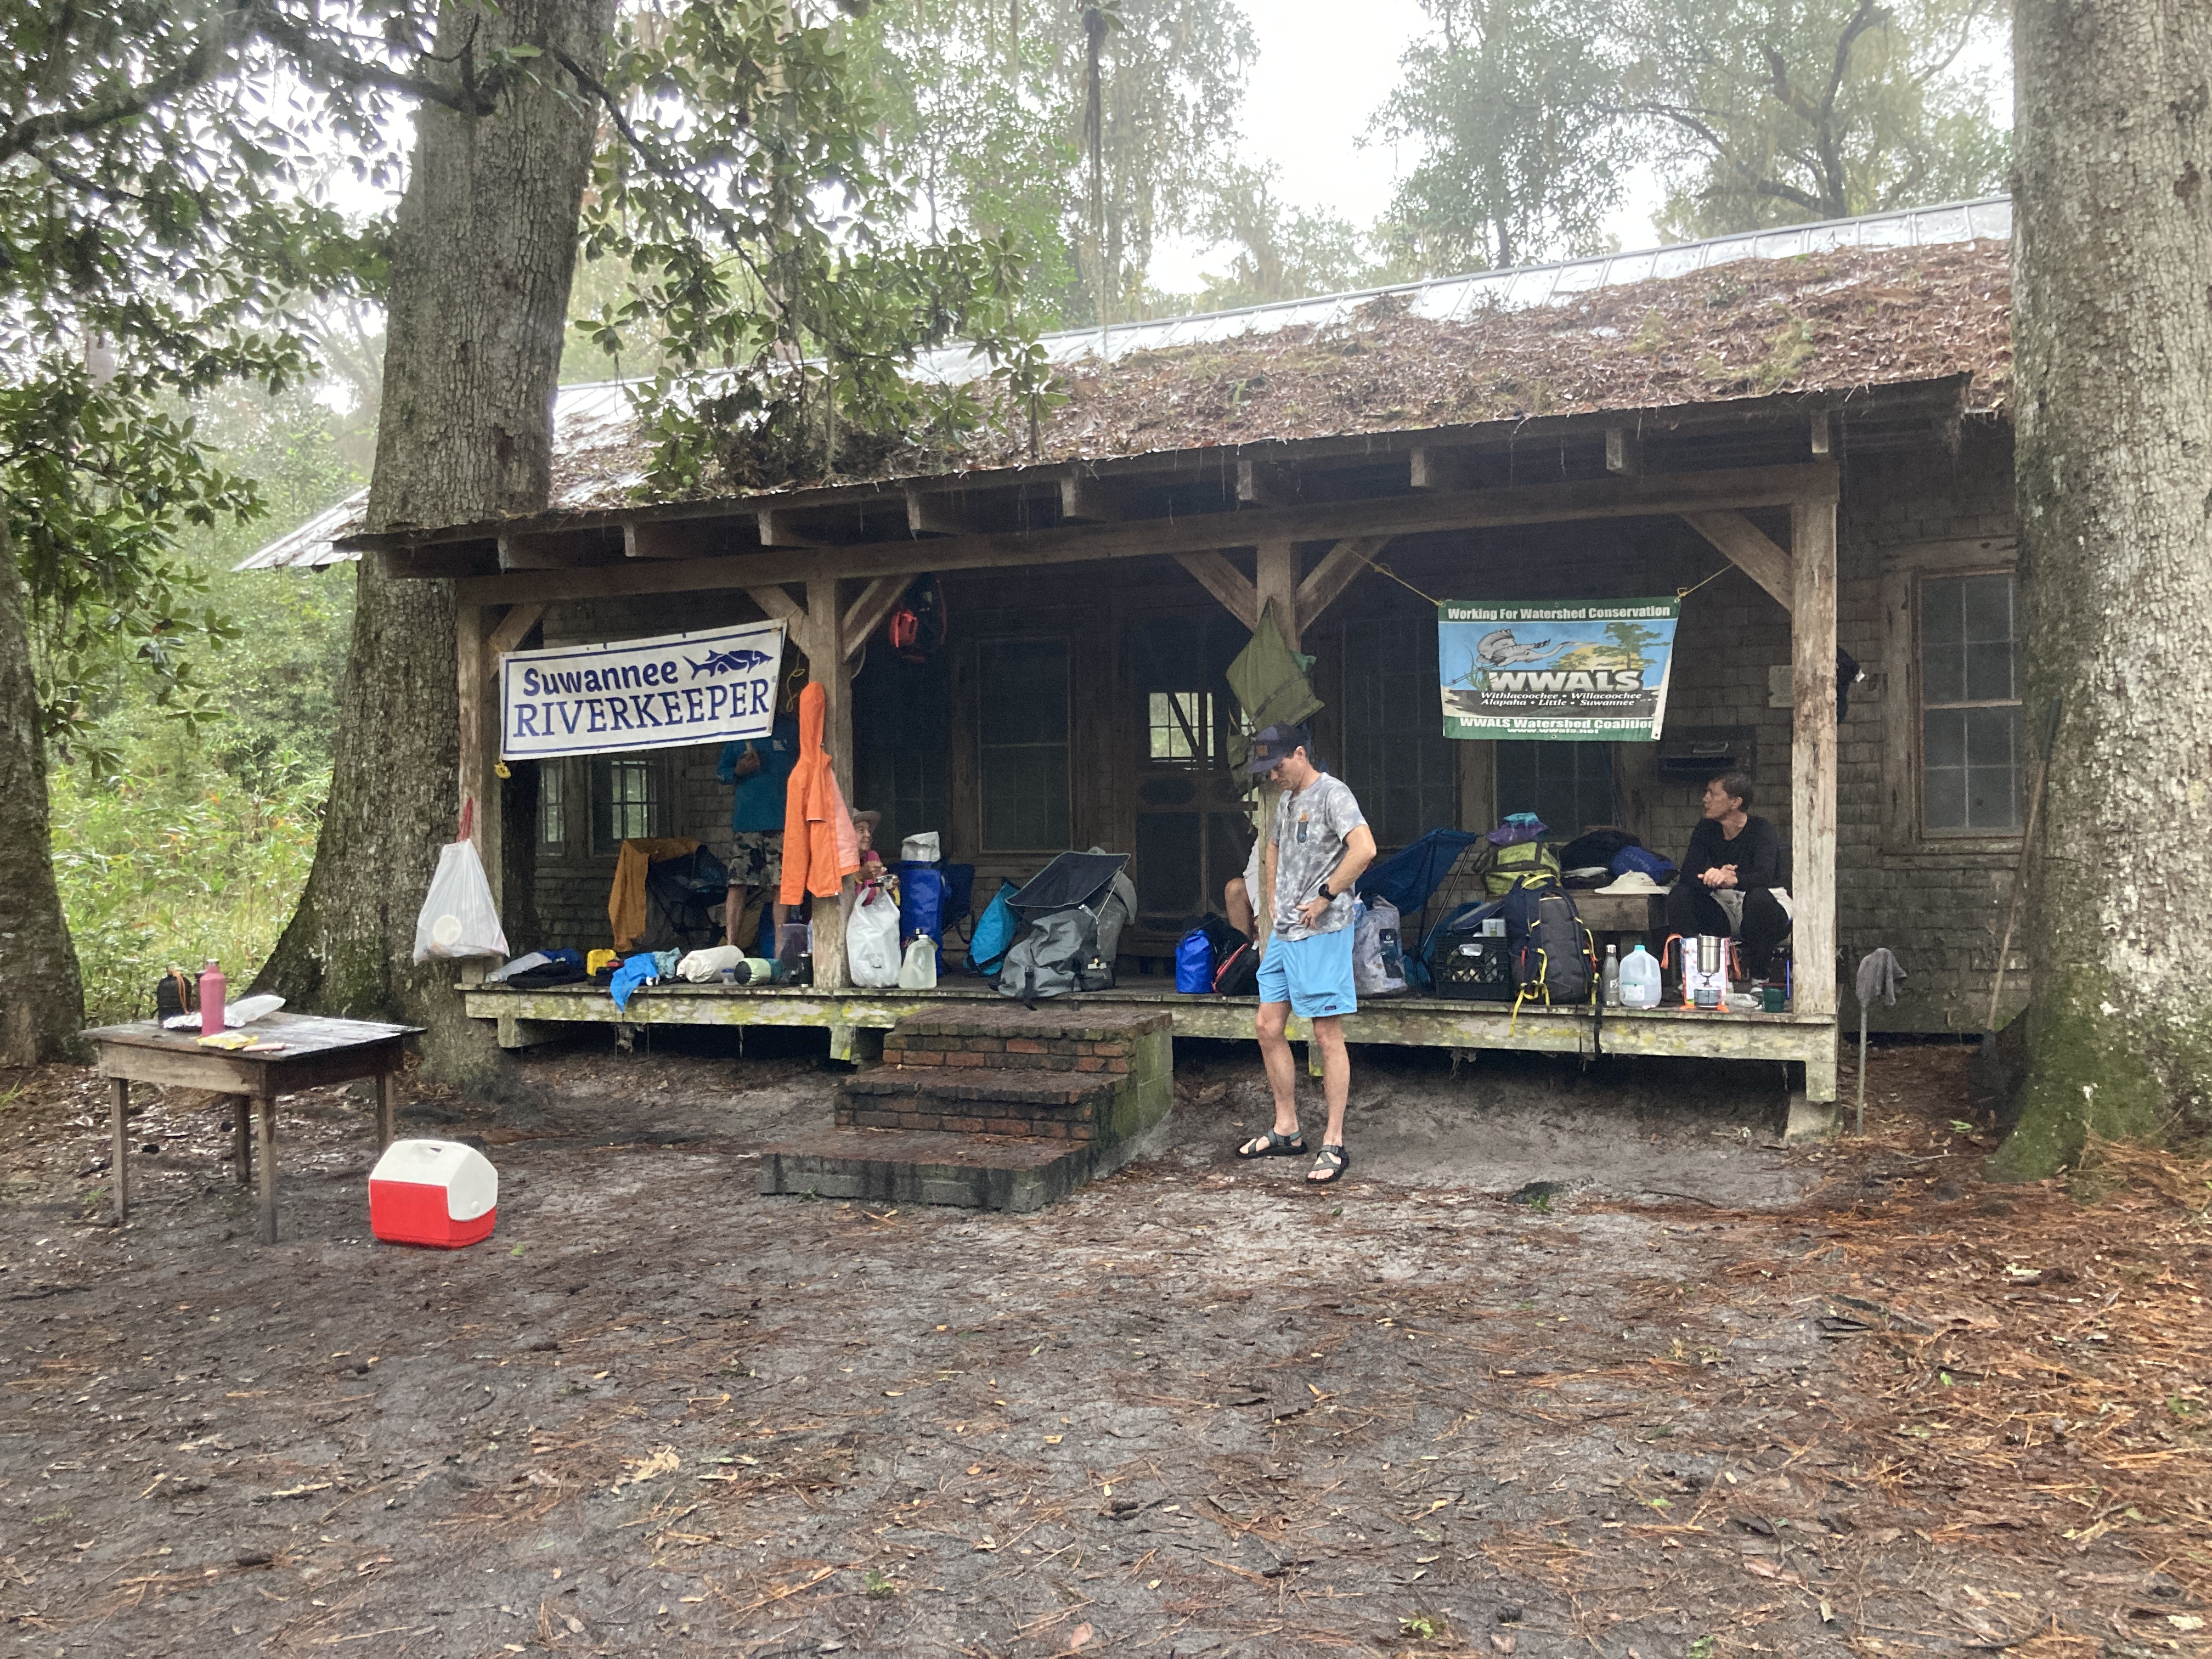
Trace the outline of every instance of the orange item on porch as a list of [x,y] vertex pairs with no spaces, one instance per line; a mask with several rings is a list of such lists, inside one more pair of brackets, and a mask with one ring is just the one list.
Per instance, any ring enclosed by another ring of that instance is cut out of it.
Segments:
[[826,695],[819,684],[811,684],[801,692],[799,702],[799,757],[787,782],[780,901],[788,907],[799,904],[808,894],[827,898],[840,894],[843,877],[859,868],[857,838],[823,742],[826,715]]
[[627,954],[647,927],[646,879],[650,863],[695,853],[702,843],[694,839],[677,837],[624,840],[621,844],[617,868],[608,902],[608,914],[617,951]]

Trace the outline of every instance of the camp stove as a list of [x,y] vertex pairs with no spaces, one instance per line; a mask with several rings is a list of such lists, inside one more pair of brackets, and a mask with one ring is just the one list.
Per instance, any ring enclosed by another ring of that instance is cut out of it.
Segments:
[[1734,939],[1726,935],[1669,936],[1663,948],[1675,948],[1682,978],[1684,1006],[1715,1012],[1724,1007],[1730,973],[1736,955]]

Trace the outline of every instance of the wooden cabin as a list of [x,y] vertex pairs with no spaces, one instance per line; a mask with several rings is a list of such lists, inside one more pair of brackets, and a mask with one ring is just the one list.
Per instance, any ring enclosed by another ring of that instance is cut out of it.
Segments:
[[[466,723],[461,775],[483,846],[531,848],[497,873],[504,909],[535,925],[515,945],[603,946],[615,849],[624,836],[683,835],[725,844],[730,803],[711,746],[547,761],[497,780],[496,657],[529,645],[614,641],[777,617],[830,698],[830,748],[851,805],[883,811],[880,847],[925,829],[977,871],[975,905],[1070,847],[1127,851],[1140,903],[1112,996],[1171,1001],[1178,1033],[1249,1036],[1249,1007],[1175,994],[1161,969],[1181,929],[1243,865],[1252,801],[1228,763],[1236,708],[1224,674],[1265,605],[1313,664],[1318,747],[1359,797],[1386,854],[1440,826],[1485,830],[1510,811],[1534,811],[1560,833],[1616,822],[1676,858],[1697,819],[1705,771],[1662,744],[1456,741],[1442,734],[1435,601],[1683,595],[1666,729],[1707,733],[1757,780],[1756,805],[1790,844],[1796,999],[1783,1015],[1660,1013],[1607,1020],[1607,1051],[1784,1061],[1811,1103],[1834,1099],[1836,1035],[1859,955],[1886,944],[1905,962],[1909,993],[1876,1029],[1978,1029],[2019,842],[2024,758],[2013,607],[2007,204],[1802,228],[1792,243],[1748,238],[1535,272],[1488,274],[1483,295],[1438,284],[1125,332],[1109,366],[1068,353],[1071,400],[1029,434],[977,446],[956,470],[677,501],[635,501],[623,487],[618,416],[565,452],[562,508],[523,520],[349,538],[394,577],[455,581]],[[991,994],[975,979],[929,994],[848,990],[831,951],[809,991],[668,987],[632,1002],[626,1021],[826,1025],[846,1055],[923,998]],[[1347,1025],[1353,1041],[1588,1052],[1588,1014],[1397,998],[1368,1004]],[[463,990],[514,1045],[567,1021],[618,1018],[603,992]],[[937,577],[950,627],[944,648],[907,661],[882,636],[890,609],[920,574]],[[1865,671],[1838,719],[1838,646]]]

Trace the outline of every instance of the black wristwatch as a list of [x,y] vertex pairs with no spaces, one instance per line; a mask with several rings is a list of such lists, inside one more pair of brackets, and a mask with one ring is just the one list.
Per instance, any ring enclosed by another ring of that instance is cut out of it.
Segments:
[[1338,896],[1331,890],[1325,881],[1319,888],[1319,896],[1327,902],[1333,903],[1334,899]]

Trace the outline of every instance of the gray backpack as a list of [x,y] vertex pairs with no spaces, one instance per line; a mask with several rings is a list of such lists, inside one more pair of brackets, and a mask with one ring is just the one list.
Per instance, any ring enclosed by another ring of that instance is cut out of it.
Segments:
[[1034,1006],[1037,1000],[1080,991],[1113,988],[1112,963],[1100,956],[1098,918],[1085,906],[1071,906],[1031,918],[1004,959],[997,984],[1001,994]]

